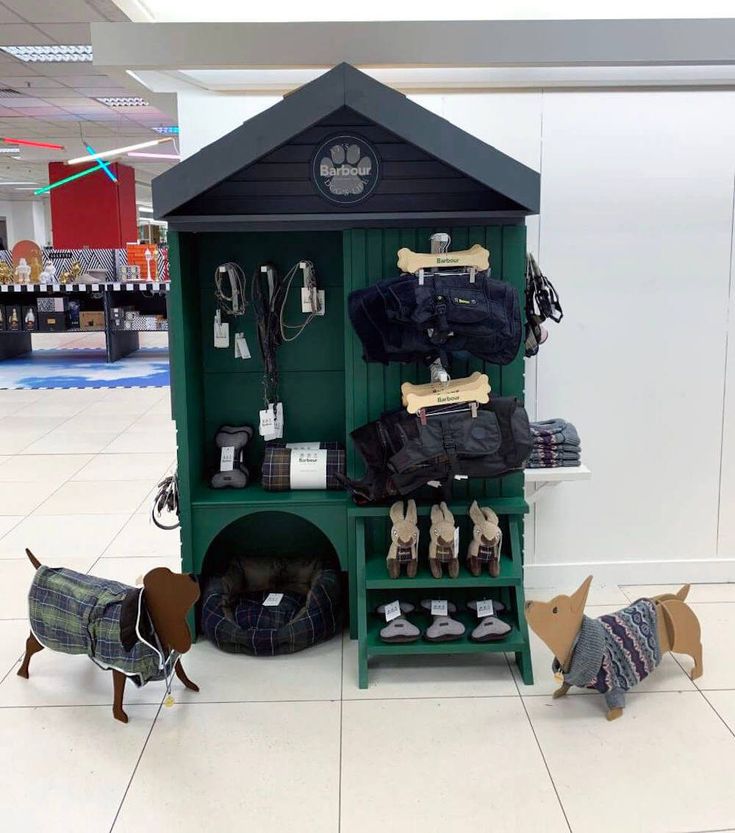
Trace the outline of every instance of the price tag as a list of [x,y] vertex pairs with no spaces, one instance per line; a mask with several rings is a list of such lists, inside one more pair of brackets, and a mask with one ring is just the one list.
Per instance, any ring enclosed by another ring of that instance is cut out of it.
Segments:
[[454,556],[458,558],[459,552],[459,527],[455,527],[454,532]]
[[82,292],[86,291],[86,285],[84,284],[79,284],[78,286],[78,290]]
[[269,435],[273,433],[275,422],[275,412],[271,405],[267,408],[259,411],[259,433],[263,436]]
[[99,291],[99,284],[92,284],[92,291],[96,292]]
[[389,622],[397,618],[401,615],[400,602],[397,600],[385,605],[384,610],[385,621]]
[[14,291],[18,292],[21,291],[21,285],[19,284],[14,284]]
[[4,284],[3,284],[1,285],[0,286],[0,292],[7,293],[9,289],[8,285]]
[[284,593],[269,593],[262,603],[263,606],[279,606],[283,598]]
[[113,290],[116,291],[120,291],[121,287],[121,284],[119,283],[113,283]]
[[477,601],[477,605],[476,610],[478,618],[482,618],[494,615],[493,599],[488,599],[486,600],[481,600]]
[[132,283],[128,283],[127,285],[126,283],[126,290],[128,291],[132,291],[134,290],[134,286]]
[[73,284],[65,284],[65,290],[68,292],[73,291]]
[[45,284],[41,284],[39,287],[39,291],[44,292],[48,291],[48,286]]
[[234,455],[235,450],[234,446],[223,446],[221,450],[220,471],[233,471]]
[[159,290],[160,288],[160,283],[158,282],[154,282],[152,285],[153,290]]
[[250,359],[251,355],[244,333],[236,333],[235,336],[234,352],[235,358]]
[[30,284],[29,286],[28,284],[28,291],[32,293],[33,292],[35,291],[35,286],[34,284]]
[[431,600],[431,616],[448,616],[448,604],[447,600]]

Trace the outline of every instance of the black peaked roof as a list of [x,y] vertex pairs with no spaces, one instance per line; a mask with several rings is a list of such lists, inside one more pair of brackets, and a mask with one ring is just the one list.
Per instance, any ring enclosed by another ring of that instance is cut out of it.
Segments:
[[[338,112],[351,112],[376,125],[477,184],[484,190],[492,191],[514,215],[535,214],[539,211],[540,177],[538,173],[410,100],[402,94],[376,81],[348,64],[343,63],[288,95],[280,102],[259,114],[153,180],[153,205],[157,217],[173,219],[202,214],[202,210],[192,210],[187,204],[224,182],[244,177],[236,175],[301,134]],[[364,211],[370,211],[368,198],[364,204]]]

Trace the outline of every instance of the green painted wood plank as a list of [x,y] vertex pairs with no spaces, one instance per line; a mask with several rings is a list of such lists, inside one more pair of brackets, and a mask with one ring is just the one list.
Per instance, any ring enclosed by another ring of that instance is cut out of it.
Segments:
[[437,579],[432,576],[426,559],[420,556],[418,573],[413,579],[405,576],[392,580],[388,575],[384,556],[368,557],[366,564],[366,587],[370,590],[382,589],[390,590],[426,588],[467,588],[471,589],[499,587],[519,584],[522,580],[520,565],[516,566],[510,557],[501,557],[501,571],[499,577],[493,578],[486,573],[480,576],[473,576],[461,562],[459,575],[454,579],[445,575],[441,578]]

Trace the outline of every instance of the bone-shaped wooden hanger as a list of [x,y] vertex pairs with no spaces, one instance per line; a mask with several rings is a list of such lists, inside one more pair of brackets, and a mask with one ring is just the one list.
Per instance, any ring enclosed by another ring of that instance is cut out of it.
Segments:
[[435,382],[419,385],[406,382],[401,385],[402,403],[409,413],[416,413],[423,408],[441,405],[458,404],[468,402],[476,402],[484,404],[488,402],[491,389],[487,375],[476,371],[468,377],[451,380],[447,383]]
[[397,264],[401,272],[414,274],[423,269],[450,268],[469,268],[484,271],[489,268],[489,251],[478,244],[474,244],[469,250],[438,253],[418,253],[404,247],[398,251],[398,259]]

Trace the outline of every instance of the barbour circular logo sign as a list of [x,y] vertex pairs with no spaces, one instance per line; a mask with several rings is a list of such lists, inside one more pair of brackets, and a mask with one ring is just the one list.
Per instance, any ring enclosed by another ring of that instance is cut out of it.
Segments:
[[354,135],[338,135],[325,140],[318,148],[312,160],[312,178],[317,189],[323,196],[332,202],[344,205],[355,204],[367,198],[373,192],[379,181],[380,164],[377,152],[364,138]]

